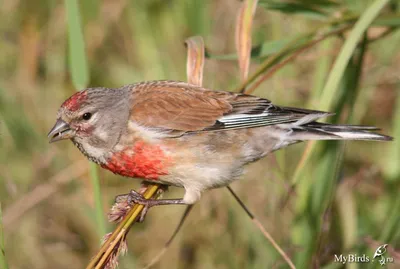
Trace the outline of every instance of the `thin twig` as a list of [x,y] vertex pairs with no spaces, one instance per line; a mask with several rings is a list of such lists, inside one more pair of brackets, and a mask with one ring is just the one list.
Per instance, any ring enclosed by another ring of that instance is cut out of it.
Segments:
[[168,248],[178,233],[181,229],[187,217],[192,209],[194,205],[188,205],[185,210],[183,215],[182,216],[178,225],[173,233],[169,239],[165,244],[162,250],[154,257],[153,258],[143,269],[148,269],[157,263],[160,259],[165,253]]
[[230,186],[227,186],[227,188],[231,194],[232,194],[235,199],[244,210],[248,216],[249,216],[252,221],[272,245],[279,253],[287,263],[288,264],[290,268],[295,269],[295,266],[289,257],[276,242],[273,238],[266,230],[258,219],[251,212],[236,194],[231,188]]
[[332,31],[324,35],[326,39],[326,37],[336,33],[336,31],[339,31],[344,28],[351,27],[352,24],[348,24],[356,22],[355,21],[354,17],[349,17],[342,20],[335,19],[324,24],[306,33],[301,35],[287,44],[280,52],[273,55],[264,61],[254,73],[245,81],[238,86],[234,91],[237,92],[244,92],[247,86],[257,79],[261,74],[265,72],[268,67],[272,64],[277,61],[286,54],[290,53],[298,47],[302,40],[306,38],[310,38],[317,35],[324,27],[330,27],[338,24],[339,23],[348,23],[344,27]]
[[265,74],[260,77],[249,89],[245,90],[245,93],[248,94],[252,93],[261,83],[268,79],[287,64],[295,59],[299,55],[320,42],[333,35],[337,34],[342,33],[349,28],[351,27],[349,25],[338,29],[334,30],[316,39],[311,42],[306,44],[302,47],[301,47],[281,62],[275,65]]

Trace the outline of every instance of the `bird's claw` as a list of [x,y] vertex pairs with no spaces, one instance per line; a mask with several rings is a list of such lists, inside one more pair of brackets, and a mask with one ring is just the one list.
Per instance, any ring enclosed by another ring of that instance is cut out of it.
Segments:
[[127,202],[130,204],[134,203],[143,205],[147,205],[148,201],[148,200],[143,197],[143,195],[138,192],[134,190],[131,190],[127,195]]
[[143,222],[146,215],[149,209],[152,205],[150,201],[152,201],[143,197],[143,195],[138,192],[134,190],[131,190],[130,192],[126,194],[122,194],[115,197],[115,203],[126,202],[130,205],[137,204],[144,205],[144,207],[141,212],[140,219],[139,217],[138,222]]
[[129,193],[127,194],[122,194],[115,196],[115,200],[114,203],[119,204],[117,203],[128,202],[128,199],[130,194]]
[[143,197],[143,195],[134,190],[131,190],[129,194],[128,193],[127,202],[130,204],[134,203],[137,204],[144,205],[144,207],[141,212],[140,219],[139,217],[138,222],[143,222],[145,217],[146,216],[149,209],[152,206],[149,200]]

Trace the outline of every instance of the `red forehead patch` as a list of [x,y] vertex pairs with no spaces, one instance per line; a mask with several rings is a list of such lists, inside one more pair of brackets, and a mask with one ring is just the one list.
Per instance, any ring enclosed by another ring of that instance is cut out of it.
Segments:
[[85,91],[81,91],[79,92],[78,92],[73,95],[62,104],[61,106],[71,111],[76,111],[80,107],[87,97],[87,92]]

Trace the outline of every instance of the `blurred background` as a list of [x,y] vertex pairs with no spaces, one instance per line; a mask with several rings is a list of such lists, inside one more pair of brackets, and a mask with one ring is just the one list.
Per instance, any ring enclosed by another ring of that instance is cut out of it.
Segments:
[[[251,165],[245,178],[232,184],[233,188],[299,268],[364,268],[363,264],[334,264],[334,254],[358,253],[372,256],[379,245],[389,244],[388,257],[397,257],[400,246],[400,143],[400,80],[400,31],[400,1],[391,1],[384,8],[354,51],[336,92],[330,95],[334,101],[330,110],[337,112],[333,122],[379,126],[383,133],[396,137],[394,142],[320,142],[308,157],[304,157],[310,145],[303,143],[292,146]],[[2,0],[0,7],[0,193],[6,257],[10,268],[84,268],[99,246],[102,233],[95,212],[95,202],[88,161],[70,142],[48,144],[47,133],[53,125],[59,105],[77,90],[71,80],[68,56],[68,36],[65,3],[59,0]],[[205,64],[204,86],[214,89],[234,90],[241,84],[235,48],[235,27],[237,14],[242,2],[233,0],[156,0],[138,1],[116,0],[87,0],[79,2],[89,77],[88,86],[116,87],[140,81],[161,79],[186,80],[186,49],[183,42],[190,36],[200,35],[204,38],[208,57]],[[251,93],[267,98],[280,105],[318,109],[325,98],[324,84],[350,31],[341,31],[315,44],[310,43],[326,33],[325,26],[347,25],[351,30],[355,21],[375,1],[339,0],[297,1],[260,1],[254,16],[251,74],[264,62],[275,55],[284,55],[270,66],[277,66],[286,57],[299,51],[297,44],[310,44],[309,48],[283,65]],[[163,258],[154,268],[286,268],[287,264],[254,226],[225,188],[206,192],[188,218],[181,232]],[[144,223],[134,225],[128,237],[128,254],[120,260],[120,268],[138,268],[149,261],[162,247],[179,221],[184,208],[171,206],[151,209]],[[141,180],[122,178],[99,168],[104,218],[117,195],[139,187]],[[182,197],[183,190],[171,188],[165,197]],[[114,225],[106,224],[107,231],[111,231]]]

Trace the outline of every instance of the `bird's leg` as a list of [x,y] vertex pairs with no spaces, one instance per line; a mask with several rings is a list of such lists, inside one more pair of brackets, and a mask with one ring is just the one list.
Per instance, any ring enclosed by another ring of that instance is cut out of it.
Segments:
[[184,199],[159,199],[161,200],[153,199],[148,199],[144,198],[141,194],[134,190],[131,190],[130,193],[116,196],[115,200],[116,202],[123,201],[127,201],[129,205],[130,204],[134,203],[142,205],[144,205],[141,215],[138,221],[143,223],[144,218],[146,215],[150,207],[161,205],[170,205],[175,204],[184,205],[188,204],[182,200]]
[[161,200],[153,199],[147,199],[145,198],[139,193],[134,190],[131,190],[128,197],[128,203],[134,203],[144,205],[139,222],[143,222],[146,215],[150,207],[161,205],[166,205],[179,204],[183,205],[187,204],[182,200],[184,199],[159,199]]
[[160,200],[154,199],[147,199],[145,198],[139,193],[134,190],[131,190],[127,198],[129,203],[134,203],[144,205],[149,207],[161,205],[171,205],[175,204],[186,205],[187,203],[182,199],[158,199]]

